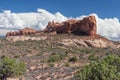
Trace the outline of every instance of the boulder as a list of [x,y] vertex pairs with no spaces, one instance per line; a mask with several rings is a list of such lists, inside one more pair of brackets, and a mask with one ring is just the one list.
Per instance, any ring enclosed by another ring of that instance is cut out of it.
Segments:
[[[85,40],[84,42],[90,47],[100,48],[104,48],[109,47],[109,45],[113,44],[111,41],[111,43],[107,41],[105,41],[102,39],[93,39],[89,40]],[[109,43],[109,44],[108,45],[108,43]]]
[[75,19],[68,20],[64,22],[60,23],[56,22],[52,21],[54,22],[49,22],[45,30],[44,31],[49,33],[54,32],[58,33],[56,34],[63,33],[70,33],[80,35],[92,36],[96,35],[96,29],[97,29],[96,25],[96,21],[95,16],[90,16],[83,18],[83,20],[73,20]]

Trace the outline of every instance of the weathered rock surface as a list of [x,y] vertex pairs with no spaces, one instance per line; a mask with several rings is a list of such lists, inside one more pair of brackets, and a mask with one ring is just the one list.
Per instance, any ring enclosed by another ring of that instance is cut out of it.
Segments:
[[68,20],[66,21],[61,23],[55,22],[49,22],[45,30],[45,32],[51,33],[52,32],[56,32],[57,34],[60,33],[71,33],[81,35],[92,36],[96,35],[96,27],[97,29],[96,25],[96,21],[95,16],[88,16],[90,17],[86,17],[82,20],[72,20],[74,19]]
[[9,36],[5,38],[7,39],[6,40],[10,41],[11,42],[21,41],[32,40],[30,41],[37,40],[43,40],[47,39],[47,36],[34,37],[26,36]]
[[[56,42],[65,46],[71,46],[78,47],[83,46],[87,47],[102,48],[108,48],[106,47],[117,48],[115,49],[120,48],[120,44],[115,44],[111,41],[108,40],[101,37],[97,38],[98,37],[84,37],[82,38],[66,38],[68,39],[64,38],[60,39],[57,41]],[[33,36],[35,37],[27,36],[9,36],[5,38],[7,39],[5,40],[12,42],[21,41],[25,41],[29,40],[31,41],[38,40],[36,41],[43,40],[49,39],[54,37],[56,36],[51,37],[53,36]]]
[[114,48],[120,48],[120,45],[113,44],[111,41],[109,41],[102,39],[63,39],[61,40],[57,43],[67,46],[76,46],[74,47],[79,46],[91,47],[98,48],[105,48],[109,47]]
[[21,80],[18,78],[7,78],[7,80]]
[[7,80],[27,80],[23,77],[21,78],[7,78]]
[[25,35],[33,34],[37,33],[37,31],[31,28],[27,28],[23,29],[20,29],[22,30],[12,32],[8,32],[6,35],[6,37],[10,36],[14,36]]

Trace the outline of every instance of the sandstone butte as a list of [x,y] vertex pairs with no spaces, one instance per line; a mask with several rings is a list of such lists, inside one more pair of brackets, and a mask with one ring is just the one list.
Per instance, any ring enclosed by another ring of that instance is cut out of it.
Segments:
[[95,16],[91,16],[83,18],[83,20],[72,20],[74,19],[68,20],[66,21],[61,23],[55,22],[49,22],[45,30],[44,31],[49,33],[52,32],[56,32],[57,34],[62,33],[70,33],[80,35],[92,36],[96,35],[96,29],[97,29]]
[[[90,16],[83,18],[83,20],[72,20],[74,19],[68,20],[66,21],[61,23],[55,22],[49,22],[47,26],[42,32],[46,33],[54,33],[58,34],[63,33],[68,33],[80,35],[90,36],[94,36],[96,35],[96,31],[97,29],[95,16]],[[6,35],[6,37],[11,36],[27,35],[39,33],[42,31],[37,30],[39,31],[30,28],[26,28],[18,31],[10,32],[9,31]]]

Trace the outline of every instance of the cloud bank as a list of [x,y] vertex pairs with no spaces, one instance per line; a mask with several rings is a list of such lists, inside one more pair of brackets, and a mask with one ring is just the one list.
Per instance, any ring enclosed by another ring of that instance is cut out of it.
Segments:
[[[33,12],[21,13],[13,13],[9,10],[6,10],[1,13],[0,14],[0,35],[5,35],[6,33],[6,32],[14,30],[22,29],[26,27],[30,27],[35,29],[37,30],[41,30],[45,28],[49,21],[61,22],[66,20],[71,18],[66,17],[60,13],[58,12],[57,12],[54,14],[51,13],[43,9],[38,9],[37,12]],[[96,14],[89,14],[92,15],[96,16],[97,24],[97,33],[111,40],[120,40],[120,23],[118,19],[116,18],[107,18],[103,19],[99,18]],[[80,16],[74,19],[81,19],[85,17],[86,16],[90,16],[88,15],[84,15]]]

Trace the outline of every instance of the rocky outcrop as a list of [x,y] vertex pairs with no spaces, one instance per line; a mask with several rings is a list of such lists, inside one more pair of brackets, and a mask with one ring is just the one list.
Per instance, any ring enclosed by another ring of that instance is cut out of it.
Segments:
[[33,34],[37,33],[37,31],[31,28],[27,28],[23,29],[20,29],[22,30],[12,32],[8,32],[6,35],[6,37],[10,36],[14,36],[25,35]]
[[45,30],[45,32],[51,33],[52,32],[56,32],[57,34],[62,33],[71,33],[81,35],[92,36],[96,35],[96,27],[97,29],[96,25],[96,21],[95,16],[91,16],[83,18],[83,20],[72,20],[74,19],[68,20],[66,21],[61,23],[55,22],[49,22]]
[[26,28],[19,31],[19,32],[24,35],[25,34],[26,35],[31,34],[35,34],[37,31],[31,28]]
[[27,28],[17,31],[12,32],[8,32],[6,35],[6,37],[11,36],[26,35],[32,34],[36,34],[42,32],[46,33],[44,32],[51,33],[51,35],[62,33],[70,33],[80,35],[91,36],[95,36],[96,34],[96,27],[97,29],[96,25],[96,21],[95,16],[90,16],[88,17],[83,18],[83,20],[73,20],[75,19],[68,20],[64,22],[60,23],[56,22],[52,21],[54,22],[49,22],[46,28],[42,31],[37,31],[33,29],[29,28]]
[[31,40],[29,41],[39,40],[43,40],[47,39],[47,36],[34,37],[26,36],[10,36],[6,37],[6,40],[12,42],[20,41],[24,41]]
[[74,46],[76,47],[79,46],[77,47],[82,46],[88,47],[101,48],[105,48],[109,47],[117,49],[118,48],[120,48],[120,45],[117,45],[110,41],[99,38],[100,39],[63,39],[59,41],[58,42],[58,43],[63,45],[66,46]]

